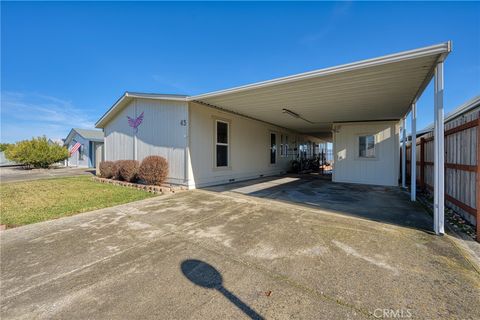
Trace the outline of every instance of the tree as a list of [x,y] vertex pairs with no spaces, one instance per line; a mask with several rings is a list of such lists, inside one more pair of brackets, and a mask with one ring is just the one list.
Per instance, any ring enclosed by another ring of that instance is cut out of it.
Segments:
[[13,144],[7,143],[0,143],[0,152],[1,152],[5,151],[8,147],[12,145]]
[[30,167],[41,168],[48,168],[53,164],[68,158],[69,154],[67,148],[54,144],[49,144],[46,137],[40,137],[27,140],[21,141],[7,147],[5,153],[6,158],[10,160]]

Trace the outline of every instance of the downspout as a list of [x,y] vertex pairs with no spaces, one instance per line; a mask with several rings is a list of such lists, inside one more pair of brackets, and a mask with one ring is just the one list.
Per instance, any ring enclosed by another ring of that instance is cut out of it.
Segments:
[[[133,158],[134,160],[138,160],[137,149],[137,130],[133,130],[134,135],[133,136]],[[137,117],[138,112],[137,111],[137,100],[135,97],[134,102],[134,119],[138,118]]]
[[185,142],[184,163],[184,183],[186,183],[188,189],[190,189],[190,174],[189,170],[190,164],[190,142],[191,144],[190,137],[190,106],[189,102],[186,102],[186,112],[187,120],[186,118],[185,138]]

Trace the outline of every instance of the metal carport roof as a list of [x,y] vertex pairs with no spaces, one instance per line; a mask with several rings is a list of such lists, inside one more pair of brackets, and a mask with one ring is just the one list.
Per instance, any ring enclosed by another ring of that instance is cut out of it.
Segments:
[[445,42],[440,44],[366,60],[314,71],[200,95],[188,97],[187,100],[202,103],[295,130],[319,136],[329,135],[334,122],[341,122],[384,120],[398,120],[407,114],[413,103],[417,101],[427,85],[431,80],[437,63],[443,61],[451,49],[451,42]]

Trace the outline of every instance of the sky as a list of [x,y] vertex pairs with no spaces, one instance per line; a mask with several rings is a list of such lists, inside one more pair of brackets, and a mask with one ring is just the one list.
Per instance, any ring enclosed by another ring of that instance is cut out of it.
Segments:
[[[125,91],[156,93],[198,94],[417,48],[452,40],[453,50],[445,64],[445,113],[480,93],[480,3],[468,2],[224,2],[193,3],[131,2],[5,2],[1,1],[1,121],[0,142],[11,142],[43,135],[53,139],[65,138],[72,127],[90,128]],[[433,89],[431,83],[418,103],[418,129],[422,128],[433,122]]]

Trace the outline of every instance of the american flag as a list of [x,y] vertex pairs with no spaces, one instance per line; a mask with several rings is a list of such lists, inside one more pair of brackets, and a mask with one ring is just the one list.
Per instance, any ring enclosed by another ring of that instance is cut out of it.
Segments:
[[70,156],[76,152],[81,146],[82,145],[78,142],[76,142],[75,145],[73,145],[69,152],[70,154]]

